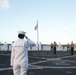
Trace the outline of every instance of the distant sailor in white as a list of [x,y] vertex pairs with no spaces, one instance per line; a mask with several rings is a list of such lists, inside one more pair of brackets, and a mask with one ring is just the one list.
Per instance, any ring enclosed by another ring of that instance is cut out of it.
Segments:
[[[11,58],[11,66],[13,67],[13,71],[14,75],[27,75],[28,65],[28,47],[30,46],[31,47],[35,45],[35,43],[28,38],[25,34],[27,32],[21,31],[18,32],[18,38],[20,38],[16,40],[12,45]],[[27,40],[25,42],[24,38],[25,36]]]

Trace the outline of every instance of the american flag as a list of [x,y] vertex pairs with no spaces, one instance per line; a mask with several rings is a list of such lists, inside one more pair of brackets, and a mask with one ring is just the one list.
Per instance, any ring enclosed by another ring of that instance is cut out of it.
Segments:
[[38,28],[38,22],[37,24],[34,28],[36,31]]

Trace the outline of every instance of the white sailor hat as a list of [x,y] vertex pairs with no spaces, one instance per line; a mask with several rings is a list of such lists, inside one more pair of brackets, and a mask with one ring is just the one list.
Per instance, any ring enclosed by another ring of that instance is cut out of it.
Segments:
[[23,31],[18,31],[18,34],[22,34],[25,35],[27,33]]

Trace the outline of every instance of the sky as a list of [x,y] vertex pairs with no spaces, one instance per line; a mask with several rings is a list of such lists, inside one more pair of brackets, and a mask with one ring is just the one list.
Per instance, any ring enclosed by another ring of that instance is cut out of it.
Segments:
[[52,41],[52,44],[55,40],[58,44],[59,42],[63,44],[71,43],[72,40],[75,44],[76,42],[76,0],[0,0],[0,42],[3,43],[7,42],[8,43],[13,43],[11,42],[19,38],[17,36],[18,33],[16,32],[21,31],[25,31],[27,36],[36,43],[37,41],[37,30],[34,30],[35,25],[36,27],[37,21],[38,19],[38,24],[39,38],[39,42],[43,43],[44,44],[50,44]]

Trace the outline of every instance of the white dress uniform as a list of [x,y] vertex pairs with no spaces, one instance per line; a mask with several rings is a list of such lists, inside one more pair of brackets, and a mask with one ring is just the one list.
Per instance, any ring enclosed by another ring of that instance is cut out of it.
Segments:
[[27,74],[28,66],[28,47],[30,46],[34,46],[36,44],[28,38],[27,37],[27,41],[26,41],[23,39],[19,39],[14,42],[12,46],[11,57],[11,66],[13,66],[13,71],[14,75],[26,75]]

